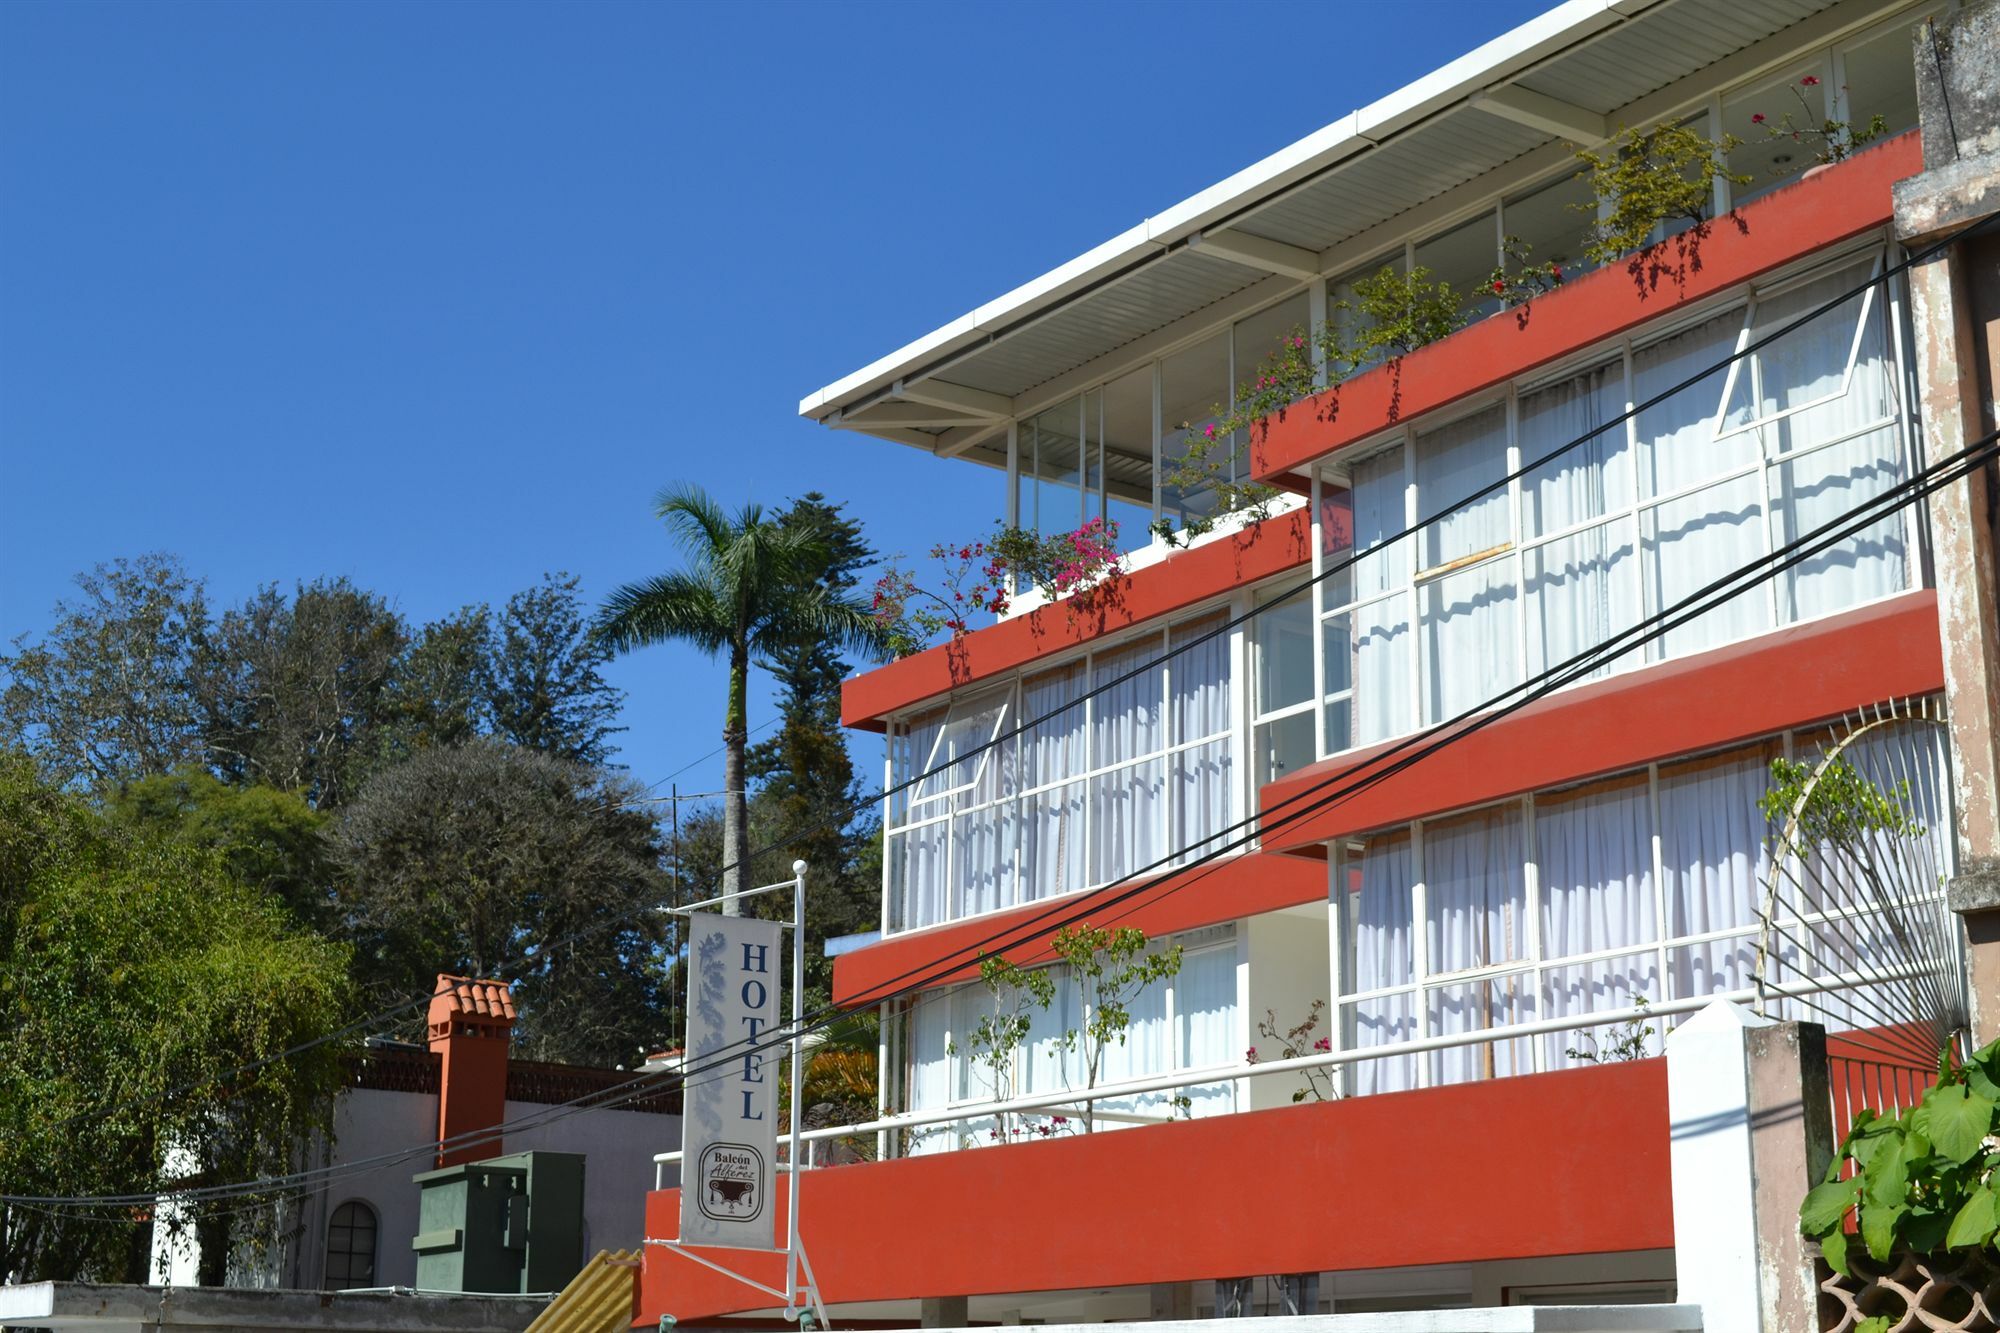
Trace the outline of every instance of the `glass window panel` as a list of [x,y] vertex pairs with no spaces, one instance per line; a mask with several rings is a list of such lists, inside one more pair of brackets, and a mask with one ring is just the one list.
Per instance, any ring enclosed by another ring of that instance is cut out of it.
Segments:
[[1326,695],[1340,694],[1350,689],[1353,682],[1352,659],[1352,616],[1347,613],[1337,613],[1326,618],[1322,623],[1323,645],[1322,652],[1325,674],[1322,693]]
[[[1816,164],[1817,143],[1810,137],[1794,138],[1780,131],[1786,116],[1795,129],[1819,130],[1827,118],[1825,61],[1815,55],[1770,84],[1731,96],[1723,102],[1722,130],[1744,141],[1729,153],[1729,171],[1751,176],[1749,185],[1732,186],[1732,200],[1738,204],[1797,178],[1804,171]],[[1821,80],[1818,86],[1795,86],[1804,75]]]
[[[1659,938],[1658,903],[1653,872],[1651,795],[1647,775],[1642,771],[1572,791],[1536,797],[1535,811],[1543,957],[1560,958],[1652,943]],[[1660,1001],[1657,949],[1545,972],[1544,1017],[1559,1017],[1632,1006],[1637,1000]],[[1580,1044],[1575,1033],[1552,1036],[1547,1053],[1552,1069],[1572,1063],[1565,1051]]]
[[1510,804],[1451,819],[1430,821],[1424,825],[1423,863],[1428,915],[1426,927],[1431,974],[1436,975],[1510,962],[1527,956],[1522,812],[1518,806]]
[[1022,712],[1025,728],[1017,742],[1020,759],[1020,785],[1033,789],[1080,772],[1084,769],[1085,708],[1080,702],[1084,672],[1079,663],[1027,678],[1022,685]]
[[1329,754],[1338,753],[1351,747],[1355,744],[1352,728],[1352,701],[1344,697],[1326,701],[1324,706],[1326,747]]
[[1225,619],[1217,615],[1171,627],[1171,641],[1178,653],[1170,662],[1173,742],[1186,742],[1225,733],[1231,727],[1233,705],[1229,677],[1230,635],[1222,630]]
[[1149,529],[1153,518],[1154,370],[1151,364],[1108,383],[1102,391],[1104,463],[1107,517],[1116,523],[1118,549],[1129,551],[1146,546],[1151,540]]
[[1154,636],[1123,650],[1096,655],[1092,668],[1092,686],[1097,692],[1092,705],[1093,715],[1090,766],[1099,768],[1156,753],[1167,745],[1163,714],[1164,681],[1161,638]]
[[[1629,516],[1530,548],[1524,554],[1527,673],[1536,676],[1604,643],[1637,623],[1640,610],[1632,593],[1631,563],[1636,553],[1636,526]],[[1590,674],[1607,674],[1616,663],[1606,663]]]
[[[1489,980],[1426,988],[1426,999],[1431,1036],[1450,1036],[1533,1022],[1535,1017],[1532,974],[1522,974]],[[1429,1057],[1434,1083],[1456,1083],[1532,1072],[1532,1042],[1528,1037],[1476,1043],[1433,1052]]]
[[[1727,371],[1704,377],[1640,412],[1636,419],[1639,471],[1643,493],[1649,496],[1673,492],[1754,462],[1758,455],[1757,443],[1746,432],[1717,438]],[[1744,327],[1744,312],[1737,309],[1633,352],[1634,400],[1645,402],[1731,357]]]
[[[1242,1053],[1236,1049],[1237,984],[1235,948],[1210,948],[1187,953],[1174,983],[1177,1067],[1189,1069],[1212,1068],[1234,1064]],[[1223,1113],[1234,1109],[1233,1082],[1182,1088],[1179,1094],[1190,1098],[1189,1116]]]
[[1314,698],[1311,595],[1298,592],[1280,603],[1271,595],[1260,596],[1259,603],[1263,608],[1254,620],[1253,645],[1256,664],[1256,711],[1259,715]]
[[1354,501],[1343,479],[1337,479],[1322,473],[1321,496],[1318,524],[1321,555],[1328,557],[1339,557],[1350,551],[1354,544]]
[[[1230,334],[1225,331],[1161,361],[1161,416],[1163,468],[1170,470],[1186,456],[1189,435],[1198,434],[1216,419],[1216,412],[1229,396]],[[1190,516],[1212,513],[1217,502],[1213,491],[1205,489],[1189,494],[1162,484],[1162,511],[1178,523]],[[1220,444],[1207,455],[1213,460],[1228,447]]]
[[1047,535],[1074,531],[1084,520],[1084,466],[1080,399],[1071,398],[1021,424],[1018,437],[1024,481],[1019,518],[1021,527]]
[[1354,640],[1351,654],[1354,678],[1355,744],[1366,744],[1405,732],[1415,725],[1411,705],[1411,642],[1407,594],[1396,594],[1356,609],[1352,617]]
[[[1671,608],[1763,555],[1765,546],[1760,477],[1753,473],[1648,509],[1642,523],[1649,610],[1657,613]],[[1648,651],[1654,661],[1726,643],[1770,628],[1769,596],[1763,583],[1750,583],[1733,596],[1651,642]]]
[[1531,193],[1505,203],[1503,215],[1505,233],[1527,243],[1527,262],[1532,265],[1554,262],[1560,264],[1567,279],[1583,273],[1591,266],[1584,253],[1594,222],[1596,200],[1587,175],[1572,173]]
[[1235,822],[1235,782],[1233,764],[1233,743],[1225,738],[1180,751],[1173,764],[1177,786],[1173,846],[1192,858],[1216,850]]
[[1519,397],[1518,436],[1522,465],[1549,458],[1522,479],[1523,526],[1529,536],[1563,529],[1630,505],[1633,497],[1632,463],[1626,424],[1618,419],[1627,409],[1622,361],[1614,362]]
[[[1771,453],[1787,453],[1847,434],[1889,418],[1896,413],[1883,312],[1886,302],[1877,294],[1860,294],[1761,347],[1747,358],[1731,391],[1727,421],[1731,427],[1759,419],[1768,422],[1759,433]],[[1757,303],[1752,315],[1751,340],[1757,343],[1841,294],[1866,282],[1873,264],[1868,263],[1843,269]]]
[[1661,768],[1659,783],[1659,826],[1670,934],[1677,937],[1723,931],[1735,932],[1731,937],[1670,949],[1668,981],[1674,998],[1689,998],[1748,988],[1753,982],[1758,907],[1762,900],[1769,830],[1757,803],[1768,788],[1770,761],[1782,752],[1775,742]]
[[1918,126],[1918,108],[1912,56],[1911,20],[1906,18],[1845,52],[1844,67],[1848,122],[1864,129],[1878,113],[1884,118],[1886,133],[1895,134]]
[[1166,759],[1155,758],[1089,779],[1092,881],[1097,884],[1117,883],[1152,865],[1166,853]]
[[1497,311],[1501,304],[1490,292],[1491,273],[1498,262],[1498,236],[1496,215],[1490,210],[1415,247],[1415,266],[1429,271],[1429,281],[1447,283],[1460,300],[1461,307],[1476,318]]
[[[1412,842],[1406,831],[1370,836],[1361,859],[1360,889],[1354,895],[1354,966],[1346,971],[1354,993],[1407,988],[1342,1006],[1341,1020],[1348,1045],[1363,1048],[1415,1040],[1419,1034],[1414,990],[1414,916]],[[1393,1056],[1356,1064],[1353,1075],[1354,1091],[1366,1093],[1398,1090],[1417,1086],[1414,1056]]]
[[1087,887],[1084,827],[1085,785],[1079,781],[1023,798],[1020,837],[1020,899],[1031,901],[1068,894]]
[[1311,765],[1316,756],[1315,726],[1313,712],[1309,709],[1281,719],[1259,725],[1256,730],[1257,762],[1257,779],[1260,786]]
[[1352,495],[1352,540],[1355,552],[1370,553],[1357,556],[1349,571],[1355,596],[1363,597],[1408,583],[1412,544],[1408,539],[1389,541],[1406,529],[1406,493],[1403,448],[1393,447],[1355,464]]
[[1513,558],[1505,556],[1437,579],[1421,586],[1425,640],[1426,704],[1430,721],[1442,721],[1483,705],[1519,682],[1517,604]]
[[[1775,540],[1782,545],[1840,519],[1897,484],[1902,471],[1896,447],[1897,430],[1888,427],[1778,464],[1770,470]],[[1876,523],[1785,571],[1780,577],[1780,615],[1786,621],[1810,618],[1904,589],[1906,582],[1904,517],[1894,509]]]
[[1501,546],[1511,541],[1510,500],[1504,486],[1473,499],[1467,498],[1505,477],[1508,470],[1506,411],[1503,403],[1416,437],[1415,462],[1419,517],[1423,522],[1421,567],[1430,568]]

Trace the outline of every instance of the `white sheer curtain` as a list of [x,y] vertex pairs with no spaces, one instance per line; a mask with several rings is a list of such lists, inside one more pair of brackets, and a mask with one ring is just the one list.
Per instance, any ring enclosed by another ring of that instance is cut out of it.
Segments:
[[[1903,464],[1884,291],[1855,297],[1755,353],[1755,418],[1772,420],[1756,429],[1775,462],[1770,471],[1775,543],[1784,544],[1844,515],[1901,480]],[[1782,575],[1780,611],[1786,620],[1807,618],[1899,590],[1906,585],[1903,515],[1894,513]],[[1872,265],[1862,263],[1757,304],[1752,336],[1759,339],[1865,280]],[[1750,418],[1750,386],[1739,383],[1732,420]],[[1840,440],[1804,454],[1815,445]]]
[[[907,1106],[910,1111],[938,1110],[950,1104],[953,1078],[952,1058],[948,1051],[951,1017],[951,1000],[948,992],[934,991],[922,995],[910,1009],[906,1030],[909,1042],[908,1061]],[[949,1150],[957,1146],[957,1126],[943,1124],[912,1128],[908,1133],[908,1149],[912,1156]]]
[[1733,938],[1676,946],[1669,957],[1671,995],[1676,998],[1697,997],[1749,987],[1753,983],[1757,916],[1767,862],[1767,826],[1757,802],[1769,786],[1769,761],[1780,752],[1769,743],[1661,769],[1658,794],[1662,862],[1666,879],[1670,934],[1681,936],[1718,931],[1742,931]]
[[[1410,695],[1411,634],[1408,593],[1398,592],[1356,608],[1351,619],[1351,678],[1354,682],[1353,721],[1355,744],[1365,744],[1407,731],[1416,723]],[[1403,451],[1397,447],[1361,461],[1354,466],[1353,505],[1354,551],[1366,552],[1406,526]],[[1373,554],[1358,557],[1348,576],[1357,600],[1408,586],[1412,550],[1407,538]]]
[[[1426,704],[1429,721],[1455,716],[1498,694],[1519,679],[1516,591],[1512,559],[1501,558],[1430,581],[1421,589],[1426,653]],[[1422,567],[1433,568],[1511,543],[1510,495],[1504,487],[1467,501],[1468,496],[1507,475],[1508,456],[1506,411],[1503,404],[1416,437],[1415,458],[1419,516],[1427,521],[1420,537]],[[1440,512],[1463,499],[1467,502],[1449,512]]]
[[[1691,595],[1723,575],[1758,558],[1765,546],[1760,479],[1753,468],[1760,456],[1753,433],[1720,434],[1724,375],[1706,378],[1643,411],[1637,417],[1641,490],[1648,497],[1671,493],[1743,467],[1754,470],[1645,510],[1643,526],[1648,611],[1657,611]],[[1733,354],[1743,328],[1744,312],[1732,311],[1633,353],[1634,397],[1643,402]],[[1692,652],[1770,628],[1769,599],[1762,587],[1755,586],[1654,641],[1649,651],[1653,660]]]
[[[1424,824],[1423,862],[1427,907],[1426,934],[1429,971],[1433,975],[1517,961],[1527,956],[1524,852],[1521,809],[1511,804],[1452,819]],[[1432,1035],[1447,1035],[1530,1021],[1535,1010],[1527,976],[1516,975],[1429,988],[1428,999]],[[1517,1039],[1442,1051],[1433,1056],[1436,1079],[1447,1082],[1528,1071],[1532,1062],[1526,1039]]]
[[1162,670],[1156,665],[1117,686],[1110,682],[1160,655],[1160,644],[1150,641],[1129,649],[1100,656],[1093,661],[1093,687],[1104,691],[1094,699],[1090,766],[1120,765],[1089,780],[1091,879],[1096,884],[1116,883],[1165,852],[1165,759],[1142,757],[1159,754],[1165,744]]
[[[1236,950],[1233,946],[1198,950],[1184,954],[1181,971],[1174,980],[1175,1019],[1178,1041],[1177,1067],[1193,1070],[1233,1064],[1239,1059]],[[1180,1094],[1189,1098],[1191,1116],[1226,1113],[1236,1108],[1233,1082],[1183,1087]]]
[[[1172,740],[1177,744],[1217,735],[1221,738],[1178,753],[1174,762],[1177,816],[1172,845],[1194,856],[1212,850],[1203,840],[1221,834],[1234,820],[1233,741],[1228,733],[1232,724],[1228,634],[1217,634],[1213,639],[1195,644],[1173,660],[1170,667]],[[1223,625],[1222,617],[1211,617],[1172,629],[1173,643],[1192,642]]]
[[[1122,1042],[1113,1039],[1103,1052],[1098,1079],[1100,1085],[1165,1073],[1173,1069],[1173,1031],[1168,1020],[1168,981],[1161,981],[1149,986],[1128,1003],[1129,1024]],[[1101,1100],[1097,1104],[1097,1109],[1151,1115],[1170,1114],[1173,1092],[1162,1091]],[[1100,1121],[1098,1129],[1128,1127],[1129,1122]]]
[[[1362,881],[1355,924],[1355,992],[1410,986],[1414,977],[1413,867],[1410,834],[1398,831],[1369,838],[1362,861]],[[1414,995],[1410,990],[1349,1002],[1353,1044],[1361,1048],[1414,1040],[1418,1034]],[[1416,1087],[1416,1057],[1405,1055],[1358,1062],[1353,1066],[1356,1093],[1384,1092]]]
[[[1083,783],[1073,781],[1021,799],[1021,899],[1031,901],[1075,891],[1086,886],[1083,797]],[[1083,771],[1086,710],[1079,704],[1063,709],[1082,694],[1083,668],[1073,665],[1026,679],[1023,684],[1022,714],[1031,726],[1020,738],[1020,786],[1030,790],[1069,779]]]
[[[1570,792],[1538,797],[1535,803],[1536,854],[1541,902],[1543,957],[1554,958],[1655,944],[1659,938],[1658,905],[1653,874],[1651,799],[1647,775],[1641,771]],[[1630,1008],[1639,1000],[1661,1001],[1658,949],[1650,947],[1614,958],[1547,969],[1543,976],[1544,1018],[1559,1018],[1591,1012]],[[1592,1042],[1575,1033],[1550,1035],[1544,1046],[1548,1069],[1572,1064],[1568,1049],[1593,1050]],[[1599,1047],[1607,1041],[1606,1028],[1591,1029]],[[1656,1039],[1649,1049],[1656,1055],[1660,1049]]]
[[[1519,449],[1525,463],[1572,444],[1594,430],[1599,433],[1549,460],[1523,480],[1523,524],[1526,537],[1564,530],[1630,506],[1634,481],[1626,423],[1600,429],[1627,409],[1622,360],[1521,397],[1518,412]],[[1636,532],[1630,517],[1611,520],[1530,549],[1525,556],[1528,674],[1540,673],[1604,641],[1638,621],[1629,564],[1636,554]]]

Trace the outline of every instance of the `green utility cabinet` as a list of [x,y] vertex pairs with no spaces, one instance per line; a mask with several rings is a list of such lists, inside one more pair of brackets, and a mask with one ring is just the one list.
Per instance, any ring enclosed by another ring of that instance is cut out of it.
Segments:
[[528,1152],[424,1172],[413,1177],[420,1191],[419,1229],[411,1244],[417,1255],[416,1288],[430,1291],[525,1294],[560,1291],[582,1269],[584,1157],[578,1153]]

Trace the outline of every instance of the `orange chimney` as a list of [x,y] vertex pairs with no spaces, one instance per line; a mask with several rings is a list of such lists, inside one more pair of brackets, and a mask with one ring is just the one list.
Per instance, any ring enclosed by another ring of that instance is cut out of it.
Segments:
[[[428,1012],[429,1048],[442,1056],[437,1136],[442,1141],[496,1127],[504,1121],[510,1038],[516,1015],[507,983],[440,975]],[[497,1134],[441,1147],[437,1155],[437,1166],[444,1167],[480,1160],[501,1153],[501,1135]]]

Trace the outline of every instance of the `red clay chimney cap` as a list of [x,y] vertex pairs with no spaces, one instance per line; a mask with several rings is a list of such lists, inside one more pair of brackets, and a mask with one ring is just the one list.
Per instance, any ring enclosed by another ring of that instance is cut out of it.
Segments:
[[439,974],[428,1017],[432,1023],[471,1019],[511,1026],[517,1018],[508,983],[494,980],[480,980]]

